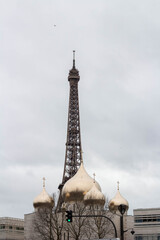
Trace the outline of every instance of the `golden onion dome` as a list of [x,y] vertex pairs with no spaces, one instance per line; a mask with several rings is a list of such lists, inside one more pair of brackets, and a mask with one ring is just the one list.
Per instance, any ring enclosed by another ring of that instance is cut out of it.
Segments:
[[43,178],[43,189],[41,193],[34,199],[33,204],[34,207],[37,211],[40,208],[52,208],[54,205],[54,201],[52,197],[50,196],[49,195],[46,191],[45,186],[45,178]]
[[94,181],[92,188],[88,191],[84,197],[84,201],[85,205],[99,205],[104,206],[105,202],[105,197],[103,193],[96,187],[95,180]]
[[112,200],[109,201],[109,209],[111,212],[115,212],[117,211],[119,206],[122,205],[124,205],[126,208],[126,212],[129,208],[129,204],[128,201],[124,198],[122,196],[119,191],[119,181],[118,183],[117,192],[115,196]]
[[[82,160],[80,167],[75,175],[70,179],[66,182],[62,190],[62,196],[64,200],[64,202],[69,202],[82,201],[86,193],[92,188],[93,184],[93,178],[89,176],[85,169]],[[100,185],[96,182],[95,183],[95,184],[99,191],[101,191]]]

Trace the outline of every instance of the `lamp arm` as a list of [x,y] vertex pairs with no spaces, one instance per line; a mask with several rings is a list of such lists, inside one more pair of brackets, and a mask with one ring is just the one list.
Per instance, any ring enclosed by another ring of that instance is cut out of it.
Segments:
[[126,230],[123,230],[124,233],[128,231],[128,230],[132,230],[133,232],[133,228],[130,228]]

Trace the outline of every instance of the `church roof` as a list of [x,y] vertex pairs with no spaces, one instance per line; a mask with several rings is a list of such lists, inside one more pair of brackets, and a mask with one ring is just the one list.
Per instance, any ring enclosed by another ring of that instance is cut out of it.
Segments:
[[109,207],[110,211],[114,212],[118,210],[118,208],[120,205],[124,205],[126,206],[126,210],[128,210],[129,206],[129,204],[127,200],[120,194],[119,189],[119,183],[118,181],[118,186],[116,195],[115,196],[112,200],[109,201]]
[[[92,188],[93,184],[93,178],[89,176],[85,169],[82,161],[79,169],[75,175],[65,183],[65,184],[62,191],[62,195],[64,199],[65,202],[80,201],[82,201],[86,193]],[[97,181],[95,184],[98,190],[101,191],[101,188]]]
[[54,205],[54,201],[52,197],[50,196],[49,195],[46,191],[45,186],[45,178],[43,178],[43,189],[41,193],[34,199],[33,204],[34,208],[37,209],[35,208],[46,207],[53,207]]
[[88,204],[90,205],[95,204],[100,205],[104,205],[105,203],[105,197],[103,193],[97,188],[95,183],[94,181],[92,188],[88,191],[84,197],[84,202],[87,206]]

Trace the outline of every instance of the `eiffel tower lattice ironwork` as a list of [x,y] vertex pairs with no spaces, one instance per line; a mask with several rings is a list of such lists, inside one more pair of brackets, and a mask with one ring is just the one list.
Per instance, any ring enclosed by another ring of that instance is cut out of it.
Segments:
[[63,175],[62,182],[58,187],[60,191],[57,207],[60,209],[62,203],[61,194],[63,186],[67,180],[74,176],[78,169],[80,165],[81,161],[81,154],[82,150],[81,143],[80,122],[79,109],[78,86],[78,83],[80,79],[79,72],[75,67],[75,51],[73,51],[73,66],[71,70],[69,72],[68,80],[70,84],[69,108],[68,113],[68,124],[67,133],[66,150],[65,157],[64,170]]

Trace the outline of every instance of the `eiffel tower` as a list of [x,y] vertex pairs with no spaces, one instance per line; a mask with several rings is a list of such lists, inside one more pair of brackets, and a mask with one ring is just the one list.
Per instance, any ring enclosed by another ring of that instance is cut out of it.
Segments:
[[60,209],[62,204],[62,196],[61,198],[62,189],[66,181],[67,181],[76,174],[81,162],[81,155],[82,151],[81,142],[80,123],[79,108],[78,87],[78,83],[80,79],[79,72],[76,68],[75,65],[75,51],[73,51],[73,66],[69,73],[68,79],[70,86],[69,104],[68,117],[67,137],[66,146],[65,158],[64,169],[63,173],[62,182],[59,186],[58,188],[60,191],[59,197],[57,205],[57,209],[61,210]]

